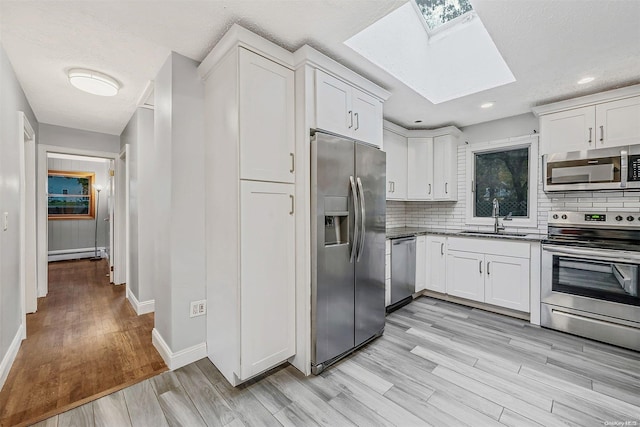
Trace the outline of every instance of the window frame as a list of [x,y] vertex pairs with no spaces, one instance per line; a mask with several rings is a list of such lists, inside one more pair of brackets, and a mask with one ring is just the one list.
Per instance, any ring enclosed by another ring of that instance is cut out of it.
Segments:
[[427,38],[430,40],[435,36],[440,33],[446,32],[459,24],[470,21],[476,18],[477,14],[474,9],[468,11],[463,14],[458,16],[455,18],[440,25],[433,29],[430,28],[425,19],[420,8],[415,0],[411,0],[411,2],[415,11],[418,15],[423,26],[427,34]]
[[538,171],[539,167],[538,144],[538,137],[529,135],[528,136],[509,138],[505,140],[500,140],[468,145],[466,149],[466,183],[467,187],[466,196],[466,225],[481,225],[492,226],[495,221],[493,217],[474,217],[474,194],[473,187],[475,180],[475,154],[525,148],[529,148],[529,170],[528,203],[529,217],[513,217],[512,220],[501,223],[508,228],[538,228]]
[[[95,172],[64,171],[56,170],[48,170],[47,181],[47,216],[48,220],[91,220],[95,219]],[[74,178],[89,178],[89,193],[86,195],[50,194],[48,184],[49,176],[58,176]],[[86,214],[52,214],[48,213],[49,205],[49,197],[89,197],[89,212]]]

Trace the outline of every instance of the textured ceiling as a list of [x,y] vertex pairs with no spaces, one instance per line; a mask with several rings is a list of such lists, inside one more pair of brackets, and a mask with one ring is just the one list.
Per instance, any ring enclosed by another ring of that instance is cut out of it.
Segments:
[[[132,114],[148,80],[153,78],[171,50],[196,60],[202,60],[229,27],[236,22],[291,50],[307,43],[364,75],[392,92],[392,96],[385,105],[385,116],[396,123],[409,127],[414,126],[414,120],[423,120],[421,126],[432,127],[450,124],[462,126],[528,112],[534,105],[640,82],[640,0],[470,0],[516,79],[514,83],[440,104],[434,105],[388,74],[374,66],[345,45],[344,41],[403,4],[407,0],[257,0],[207,1],[171,0],[104,1],[0,0],[2,43],[39,121],[47,123],[119,135]],[[66,69],[85,66],[111,75],[123,83],[120,95],[110,98],[98,97],[79,92],[67,83]],[[598,78],[590,85],[578,86],[574,83],[585,74]],[[477,107],[484,101],[496,101],[494,109],[482,110]]]

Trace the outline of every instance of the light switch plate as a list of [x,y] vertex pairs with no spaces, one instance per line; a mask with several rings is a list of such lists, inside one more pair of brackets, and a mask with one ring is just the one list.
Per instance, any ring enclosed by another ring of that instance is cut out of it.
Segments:
[[7,231],[8,229],[8,212],[4,212],[3,215],[3,231]]

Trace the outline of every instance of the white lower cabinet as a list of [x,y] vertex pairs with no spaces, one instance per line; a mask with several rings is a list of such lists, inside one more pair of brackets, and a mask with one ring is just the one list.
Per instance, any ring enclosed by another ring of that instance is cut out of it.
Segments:
[[506,241],[497,239],[460,238],[454,237],[448,239],[448,245],[446,265],[447,272],[446,281],[446,293],[458,297],[524,312],[530,312],[530,289],[531,277],[530,273],[531,253],[531,245],[527,242]]
[[430,236],[426,236],[426,279],[425,288],[434,291],[444,293],[446,292],[446,236]]
[[447,294],[476,301],[484,302],[484,275],[482,269],[482,265],[484,261],[484,255],[475,253],[449,250],[447,254],[447,273],[446,290]]
[[416,262],[415,285],[415,293],[426,289],[427,269],[427,246],[426,241],[427,237],[423,235],[421,236],[417,236],[416,241]]
[[495,255],[485,255],[486,269],[484,292],[484,302],[495,305],[525,312],[529,312],[529,297],[530,293],[529,286],[530,276],[529,259]]
[[[295,353],[295,223],[293,208],[294,185],[251,181],[241,181],[241,191],[240,302],[240,379],[244,380],[284,361]],[[269,225],[265,226],[264,218],[269,218]]]

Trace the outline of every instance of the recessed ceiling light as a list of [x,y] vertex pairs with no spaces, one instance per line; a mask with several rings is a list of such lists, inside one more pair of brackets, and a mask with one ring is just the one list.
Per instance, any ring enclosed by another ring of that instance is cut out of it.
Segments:
[[577,81],[577,84],[581,84],[579,85],[586,84],[592,82],[595,78],[593,77],[585,77]]
[[419,124],[417,123],[422,123],[422,120],[415,120],[414,123]]
[[83,91],[100,96],[115,96],[118,92],[120,88],[120,84],[113,78],[105,74],[91,70],[85,69],[70,69],[68,73],[69,82],[75,87]]
[[494,102],[486,102],[482,104],[481,103],[480,108],[481,108],[485,109],[490,108],[493,106],[494,106]]

